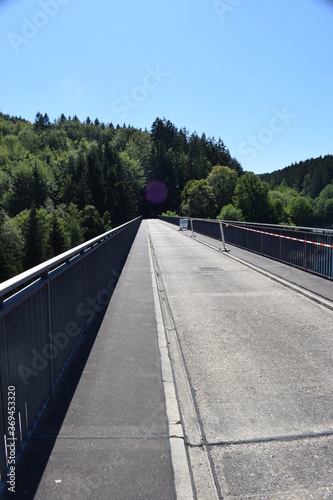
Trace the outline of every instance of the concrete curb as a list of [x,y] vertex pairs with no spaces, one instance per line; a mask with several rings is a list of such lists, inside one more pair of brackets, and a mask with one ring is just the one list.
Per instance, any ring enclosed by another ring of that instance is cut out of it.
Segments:
[[173,470],[174,474],[174,480],[177,499],[189,500],[194,498],[191,477],[185,446],[184,435],[178,405],[174,381],[170,361],[170,357],[164,325],[158,289],[158,284],[156,279],[150,239],[147,227],[147,234],[153,294],[157,327],[158,343],[160,354],[163,385],[165,397],[169,434],[169,440]]

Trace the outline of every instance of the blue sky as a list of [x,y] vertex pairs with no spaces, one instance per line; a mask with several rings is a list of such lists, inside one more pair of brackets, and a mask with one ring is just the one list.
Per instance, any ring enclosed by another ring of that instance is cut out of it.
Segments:
[[222,139],[233,157],[237,157],[244,169],[258,173],[269,172],[312,157],[333,153],[333,28],[333,3],[329,0],[171,0],[167,2],[155,0],[127,1],[101,0],[1,0],[0,5],[0,52],[1,56],[0,111],[33,121],[37,112],[47,113],[52,121],[63,113],[85,120],[87,116],[100,121],[131,125],[149,130],[156,117],[169,119],[178,128],[187,127],[187,131]]

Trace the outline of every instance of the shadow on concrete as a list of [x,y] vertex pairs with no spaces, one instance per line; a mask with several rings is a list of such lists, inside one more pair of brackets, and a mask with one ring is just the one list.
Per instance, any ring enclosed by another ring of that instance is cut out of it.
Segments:
[[11,499],[16,498],[29,500],[34,498],[45,469],[68,410],[93,346],[121,272],[124,262],[109,284],[107,293],[102,298],[103,305],[95,315],[89,326],[83,334],[58,383],[55,390],[55,398],[46,405],[19,458],[16,468],[15,494],[9,491],[6,484],[0,495],[0,499]]

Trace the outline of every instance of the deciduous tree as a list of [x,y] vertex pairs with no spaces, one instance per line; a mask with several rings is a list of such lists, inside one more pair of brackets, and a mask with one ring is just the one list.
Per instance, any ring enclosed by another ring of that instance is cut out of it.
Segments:
[[236,186],[234,199],[236,207],[242,210],[243,215],[246,221],[253,222],[270,222],[272,214],[268,194],[268,185],[260,180],[258,176],[251,172],[247,172],[238,179]]
[[222,206],[230,204],[234,193],[237,181],[237,172],[226,166],[215,165],[212,169],[207,178],[207,182],[212,188],[215,196],[216,202],[218,209],[221,209]]
[[201,218],[210,218],[215,216],[216,210],[216,202],[212,188],[204,178],[200,180],[191,180],[186,184],[182,193],[182,211],[186,216]]

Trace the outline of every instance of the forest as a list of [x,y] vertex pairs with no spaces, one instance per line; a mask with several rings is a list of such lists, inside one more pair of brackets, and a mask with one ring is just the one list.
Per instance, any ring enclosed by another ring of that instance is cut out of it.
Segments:
[[293,164],[280,170],[277,170],[271,173],[263,174],[260,175],[261,180],[265,181],[273,185],[280,185],[284,179],[288,186],[293,187],[296,191],[301,193],[306,196],[309,196],[315,199],[326,186],[332,182],[333,178],[333,155],[326,155],[326,156],[313,159],[313,158]]
[[[233,158],[222,140],[191,133],[185,128],[179,129],[167,119],[156,118],[149,131],[125,125],[105,124],[88,118],[83,123],[76,117],[61,116],[52,123],[47,114],[37,112],[34,122],[0,113],[0,282],[60,253],[140,215],[146,218],[165,213],[197,217],[306,225],[313,224],[331,226],[333,219],[333,156],[328,156],[306,162],[260,177],[250,172],[244,172],[237,159]],[[161,197],[156,191],[161,185],[163,193]]]

